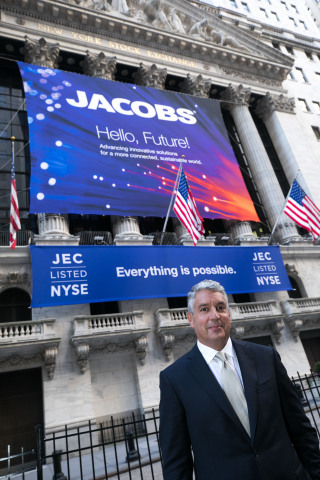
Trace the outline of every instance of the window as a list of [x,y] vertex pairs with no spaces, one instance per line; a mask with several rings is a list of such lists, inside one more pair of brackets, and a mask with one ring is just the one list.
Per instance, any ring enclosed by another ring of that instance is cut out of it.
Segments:
[[230,0],[230,3],[231,7],[237,8],[237,5],[235,0]]
[[15,164],[16,184],[18,192],[19,207],[22,229],[28,230],[35,227],[31,225],[31,218],[26,215],[29,209],[30,156],[27,139],[28,122],[26,108],[24,105],[24,95],[21,77],[16,63],[1,59],[0,62],[0,131],[6,130],[1,138],[0,161],[1,182],[0,187],[0,225],[3,230],[8,229],[9,219],[10,215],[9,211],[10,185],[11,174],[10,167],[10,159],[12,154],[10,137],[15,136]]
[[303,68],[296,68],[296,76],[297,80],[298,80],[302,81],[306,83],[307,81],[307,79],[302,69]]
[[282,1],[281,0],[281,4],[286,10],[290,10],[289,9],[287,5],[286,2]]
[[271,18],[272,18],[277,21],[279,21],[279,18],[276,12],[271,12]]
[[316,101],[311,102],[313,103],[313,106],[315,113],[320,114],[320,102]]
[[300,20],[299,21],[300,26],[304,28],[306,31],[308,29],[304,21]]
[[320,128],[317,126],[312,126],[313,131],[318,141],[319,139],[320,141]]
[[248,5],[246,2],[241,2],[242,6],[245,11],[250,12]]
[[305,99],[298,98],[298,103],[303,112],[310,112],[310,108],[309,108],[307,103]]
[[287,76],[287,79],[290,80],[295,80],[295,78],[292,71],[290,71]]
[[316,78],[316,80],[320,82],[320,72],[315,72]]
[[30,297],[28,293],[21,289],[17,288],[10,288],[1,293],[0,298],[0,304],[1,322],[18,322],[31,320]]
[[291,22],[292,26],[297,26],[295,19],[293,17],[289,17],[289,21]]
[[297,8],[296,5],[291,4],[292,9],[297,13],[299,13]]
[[305,54],[309,60],[313,60],[312,52],[308,51],[305,51]]
[[264,17],[268,18],[268,16],[266,10],[264,8],[260,8],[261,13],[265,16]]
[[293,48],[287,45],[286,44],[286,48],[287,52],[291,55],[294,55]]
[[280,50],[280,44],[277,42],[272,41],[272,46],[277,49]]

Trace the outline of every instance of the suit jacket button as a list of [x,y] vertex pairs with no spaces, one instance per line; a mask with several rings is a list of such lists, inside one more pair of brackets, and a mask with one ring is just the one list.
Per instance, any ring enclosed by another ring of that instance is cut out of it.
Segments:
[[258,458],[259,456],[257,451],[255,450],[253,450],[253,451],[255,458]]

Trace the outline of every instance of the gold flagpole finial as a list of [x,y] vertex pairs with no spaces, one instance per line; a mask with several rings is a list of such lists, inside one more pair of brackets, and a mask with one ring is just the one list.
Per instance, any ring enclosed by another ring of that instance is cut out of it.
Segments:
[[11,140],[14,141],[15,139],[14,135],[13,137],[12,135]]

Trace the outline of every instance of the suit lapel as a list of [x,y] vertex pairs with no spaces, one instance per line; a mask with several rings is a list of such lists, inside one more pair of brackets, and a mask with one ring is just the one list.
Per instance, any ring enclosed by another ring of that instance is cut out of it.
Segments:
[[205,390],[220,409],[224,411],[224,413],[230,417],[232,421],[238,425],[243,430],[244,434],[248,437],[246,432],[239,419],[230,404],[226,396],[215,377],[208,366],[196,345],[195,345],[189,353],[188,358],[189,361],[188,366],[190,372],[193,376],[196,382]]
[[254,356],[250,348],[248,348],[247,344],[243,342],[235,340],[232,340],[233,346],[236,352],[241,371],[244,387],[246,400],[247,400],[249,416],[251,435],[252,441],[254,438],[257,421],[257,377],[256,364]]

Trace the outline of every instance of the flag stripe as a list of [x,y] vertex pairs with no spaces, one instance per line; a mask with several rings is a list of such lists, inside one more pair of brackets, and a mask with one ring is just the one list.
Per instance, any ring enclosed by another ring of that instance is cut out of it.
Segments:
[[14,165],[14,155],[12,155],[11,176],[11,191],[10,214],[10,245],[11,249],[15,249],[17,242],[16,233],[21,227],[19,214],[19,210],[17,194]]
[[290,194],[284,209],[284,213],[300,226],[310,232],[314,241],[320,236],[320,211],[310,198],[302,189],[296,180],[294,180],[290,192]]
[[193,197],[188,185],[186,177],[182,168],[178,188],[173,209],[179,219],[184,226],[188,231],[193,240],[195,246],[200,237],[204,234],[203,221],[198,211]]
[[198,232],[200,238],[200,233],[199,233],[194,224],[193,216],[190,214],[190,210],[188,210],[185,206],[183,202],[184,201],[179,198],[177,198],[176,203],[174,210],[184,225],[188,230],[191,235],[198,235]]
[[201,237],[201,233],[195,228],[193,221],[189,213],[185,208],[183,204],[182,203],[181,205],[179,200],[177,200],[175,205],[174,210],[178,217],[190,234],[193,239],[196,238],[197,240]]

